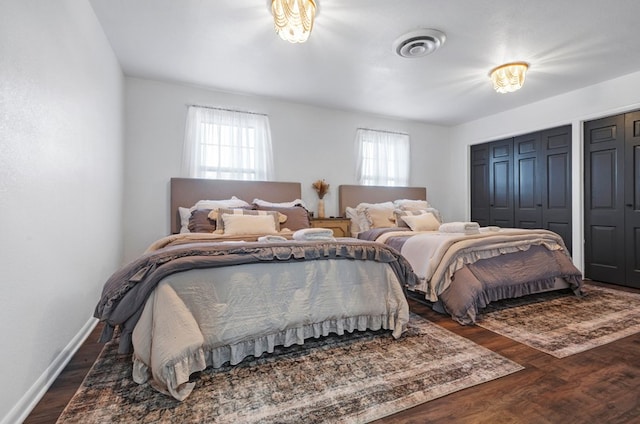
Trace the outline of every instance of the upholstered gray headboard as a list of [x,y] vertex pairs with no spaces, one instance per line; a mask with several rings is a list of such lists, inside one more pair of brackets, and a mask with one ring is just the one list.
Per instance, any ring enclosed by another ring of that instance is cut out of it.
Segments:
[[301,198],[301,184],[297,182],[246,181],[234,180],[223,180],[188,178],[171,178],[170,183],[170,198],[171,234],[180,232],[180,219],[178,207],[190,207],[200,200],[211,200],[226,199],[235,196],[250,203],[257,198],[273,202],[285,202]]
[[423,200],[427,199],[426,187],[399,187],[377,186],[347,185],[340,185],[338,189],[339,193],[339,208],[340,214],[344,216],[346,207],[355,207],[360,203],[378,203],[402,199]]

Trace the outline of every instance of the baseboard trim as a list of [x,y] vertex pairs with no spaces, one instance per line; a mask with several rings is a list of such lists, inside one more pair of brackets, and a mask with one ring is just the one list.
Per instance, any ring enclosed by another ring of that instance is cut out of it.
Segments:
[[72,358],[77,351],[97,325],[98,320],[94,318],[90,318],[73,338],[41,375],[26,393],[22,397],[18,402],[2,420],[0,424],[10,424],[23,422],[41,399]]

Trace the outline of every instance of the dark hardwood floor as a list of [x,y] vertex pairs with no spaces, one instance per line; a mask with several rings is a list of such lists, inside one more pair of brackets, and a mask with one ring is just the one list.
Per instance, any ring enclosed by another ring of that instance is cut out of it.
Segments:
[[[410,300],[411,310],[448,329],[523,365],[525,369],[514,374],[442,397],[378,421],[375,423],[537,423],[640,423],[640,333],[566,358],[558,359],[477,326],[463,326],[417,302]],[[54,423],[80,384],[103,347],[96,342],[102,327],[98,326],[25,421],[28,424]],[[636,292],[640,291],[610,285],[588,282],[594,284]]]

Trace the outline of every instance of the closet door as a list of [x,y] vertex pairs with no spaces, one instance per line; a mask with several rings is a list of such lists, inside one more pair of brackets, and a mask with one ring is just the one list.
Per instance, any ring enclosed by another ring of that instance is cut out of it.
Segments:
[[625,147],[624,180],[625,187],[624,194],[625,251],[626,269],[626,284],[635,287],[640,287],[640,112],[633,112],[625,115]]
[[514,181],[514,226],[518,228],[542,228],[542,210],[541,187],[540,151],[540,133],[534,133],[516,137],[515,136],[513,145]]
[[490,223],[490,216],[489,173],[489,143],[471,146],[470,152],[471,172],[470,170],[471,212],[471,220],[477,222],[481,226],[488,226]]
[[625,229],[624,175],[621,171],[625,165],[623,160],[625,132],[624,115],[619,115],[584,123],[584,151],[585,183],[584,189],[585,201],[584,211],[585,239],[585,276],[594,280],[622,284],[625,280]]
[[490,188],[489,194],[490,198],[490,225],[495,225],[507,228],[514,227],[513,184],[513,139],[508,139],[489,143],[489,154],[490,174],[489,176]]
[[541,146],[539,159],[542,171],[540,172],[542,217],[542,228],[550,230],[560,235],[569,251],[572,251],[572,207],[571,184],[571,162],[572,142],[571,125],[545,130],[540,133]]

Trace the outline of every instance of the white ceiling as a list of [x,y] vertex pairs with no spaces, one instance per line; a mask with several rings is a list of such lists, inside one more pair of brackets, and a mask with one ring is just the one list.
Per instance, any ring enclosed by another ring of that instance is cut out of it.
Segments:
[[[290,101],[414,120],[443,125],[456,125],[640,70],[640,0],[317,0],[320,8],[310,40],[303,44],[289,44],[275,34],[267,0],[90,0],[126,75],[199,85],[217,90],[266,96]],[[435,28],[447,34],[445,45],[433,54],[421,58],[407,59],[394,55],[392,44],[399,36],[419,28]],[[487,74],[493,67],[511,61],[525,61],[531,64],[524,88],[512,94],[499,94],[493,91]]]

